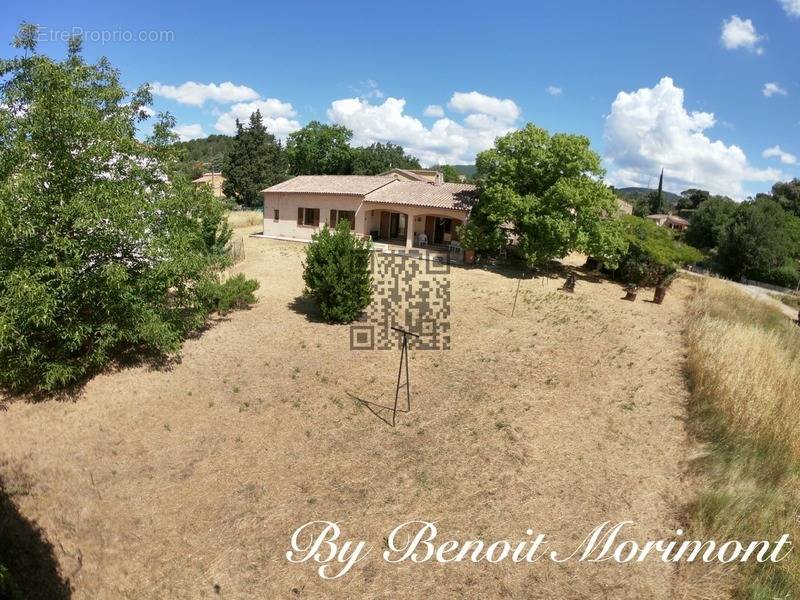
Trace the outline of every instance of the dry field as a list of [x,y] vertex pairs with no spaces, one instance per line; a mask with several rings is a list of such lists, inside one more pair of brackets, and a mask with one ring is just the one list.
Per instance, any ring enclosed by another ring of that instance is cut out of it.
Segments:
[[[74,399],[33,403],[11,398],[0,416],[0,473],[22,515],[40,525],[76,598],[458,598],[672,598],[679,583],[674,567],[654,561],[623,565],[538,562],[534,564],[387,565],[380,558],[384,538],[396,524],[415,519],[437,520],[441,539],[524,539],[527,527],[547,534],[554,549],[570,550],[602,521],[633,520],[632,538],[643,540],[672,536],[689,490],[684,476],[689,447],[684,421],[687,396],[682,370],[685,358],[681,334],[690,285],[679,279],[661,307],[645,301],[623,302],[618,284],[580,279],[574,296],[557,291],[563,280],[542,278],[523,281],[515,317],[509,317],[516,280],[478,268],[452,270],[452,350],[411,353],[413,409],[392,429],[347,394],[387,403],[394,392],[398,355],[396,351],[349,352],[349,327],[320,324],[303,312],[300,245],[246,237],[246,260],[235,267],[262,282],[256,307],[218,319],[206,332],[185,344],[181,361],[165,371],[139,366],[97,376]],[[312,519],[339,521],[349,538],[369,541],[373,554],[340,581],[320,581],[312,564],[290,565],[284,558],[293,529]]]

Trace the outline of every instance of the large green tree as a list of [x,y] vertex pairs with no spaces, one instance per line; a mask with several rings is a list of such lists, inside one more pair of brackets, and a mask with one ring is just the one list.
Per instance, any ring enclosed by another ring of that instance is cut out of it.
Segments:
[[460,183],[465,179],[462,173],[461,173],[454,167],[450,165],[439,165],[434,168],[442,173],[443,179],[445,182],[452,183]]
[[161,355],[177,352],[184,334],[202,323],[211,308],[207,296],[217,288],[220,270],[229,262],[224,248],[230,234],[222,209],[207,189],[197,189],[178,172],[171,129],[175,122],[166,114],[154,125],[152,137],[144,144],[135,137],[137,123],[145,118],[150,95],[146,86],[129,95],[120,84],[119,74],[104,58],[91,65],[82,58],[80,39],[71,39],[66,59],[58,62],[36,51],[37,28],[25,24],[13,43],[24,55],[0,61],[0,333],[0,387],[52,389],[68,384],[107,364],[120,353],[143,350]]
[[352,148],[352,173],[359,175],[374,175],[388,170],[392,168],[411,169],[420,169],[419,159],[405,153],[403,147],[390,142],[385,144],[375,143],[369,146]]
[[697,209],[712,196],[709,191],[699,189],[692,188],[682,191],[680,199],[677,204],[676,208],[680,210],[687,209]]
[[353,170],[353,150],[349,144],[353,134],[350,130],[343,126],[323,124],[317,121],[312,121],[303,128],[290,134],[288,139],[286,148],[290,170],[293,175],[322,175],[351,174]]
[[797,284],[798,274],[797,259],[800,254],[797,237],[800,230],[798,218],[784,210],[779,203],[768,197],[762,197],[757,200],[745,202],[737,206],[719,242],[719,263],[726,275],[737,278],[743,275],[749,278],[792,287]]
[[685,241],[695,247],[707,250],[717,247],[732,217],[736,211],[736,203],[729,198],[722,196],[712,196],[701,202],[692,215],[690,224],[684,235]]
[[773,197],[783,208],[796,216],[800,217],[800,179],[794,178],[793,180],[785,182],[778,182],[774,184],[771,191]]
[[[480,183],[479,198],[466,233],[468,238],[481,240],[487,246],[509,241],[510,236],[515,240],[515,249],[531,264],[542,265],[553,259],[562,257],[575,249],[590,252],[600,259],[611,263],[623,248],[616,218],[617,208],[615,195],[602,181],[603,173],[600,157],[591,150],[588,137],[567,134],[552,134],[529,123],[525,128],[497,138],[494,148],[480,153],[477,158],[477,177]],[[480,235],[472,235],[470,228],[481,230]]]
[[289,178],[286,154],[279,140],[265,129],[260,111],[256,110],[250,117],[248,126],[244,127],[237,119],[236,124],[236,136],[224,160],[222,173],[226,179],[223,190],[226,196],[233,199],[246,206],[257,207],[262,205],[261,190]]
[[619,220],[623,229],[627,250],[619,261],[616,273],[623,281],[645,286],[668,285],[679,269],[686,264],[700,261],[703,255],[696,249],[677,240],[669,229],[659,226],[651,220],[634,216],[624,216]]

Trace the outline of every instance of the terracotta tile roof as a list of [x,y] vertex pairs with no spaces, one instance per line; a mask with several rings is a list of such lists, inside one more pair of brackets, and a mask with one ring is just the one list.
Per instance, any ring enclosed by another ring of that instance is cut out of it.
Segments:
[[668,221],[675,224],[688,226],[690,224],[689,221],[681,217],[673,215],[669,215],[667,218]]
[[392,184],[370,193],[365,197],[365,202],[372,202],[419,206],[460,210],[470,210],[477,198],[475,186],[470,184],[448,183],[437,185],[413,181],[397,181]]
[[394,168],[379,174],[382,175],[400,174],[407,179],[426,182],[436,182],[439,176],[439,172],[435,170],[417,169],[409,169]]
[[223,177],[221,172],[216,172],[212,173],[208,172],[191,181],[194,183],[203,183],[210,182],[213,180],[224,180],[225,178]]
[[261,192],[302,193],[335,194],[364,195],[395,181],[394,177],[380,176],[336,175],[308,175],[306,176],[298,176],[265,189]]

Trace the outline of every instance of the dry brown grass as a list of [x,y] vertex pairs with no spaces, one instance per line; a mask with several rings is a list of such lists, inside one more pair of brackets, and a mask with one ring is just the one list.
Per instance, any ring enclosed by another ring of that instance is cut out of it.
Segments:
[[[780,311],[743,293],[730,283],[706,278],[700,283],[690,308],[688,366],[692,378],[695,414],[703,435],[709,442],[710,452],[705,461],[707,484],[695,506],[696,527],[712,537],[728,539],[757,539],[789,533],[794,540],[800,537],[798,510],[800,503],[800,479],[797,475],[800,456],[800,332]],[[800,555],[795,551],[786,562],[729,573],[746,598],[788,598],[800,593]]]
[[230,211],[228,214],[228,221],[233,229],[245,228],[249,228],[262,223],[263,216],[262,211],[254,210],[240,210],[238,211]]
[[[347,394],[385,403],[393,397],[398,355],[395,351],[350,352],[348,326],[322,325],[293,308],[302,289],[300,245],[246,237],[247,258],[235,268],[260,281],[259,303],[251,310],[231,314],[185,345],[180,362],[167,371],[132,368],[95,377],[74,402],[12,403],[0,416],[0,472],[24,472],[28,493],[13,498],[23,514],[39,522],[56,549],[65,574],[74,572],[75,598],[431,598],[671,598],[676,578],[673,566],[654,561],[624,565],[539,562],[535,564],[389,565],[379,559],[383,538],[397,524],[413,519],[437,520],[444,538],[518,539],[528,527],[547,533],[556,549],[575,547],[590,529],[605,520],[635,520],[632,536],[640,540],[669,537],[679,524],[678,508],[689,498],[683,463],[686,456],[683,324],[688,285],[678,280],[663,305],[623,302],[618,284],[580,280],[573,296],[557,291],[563,279],[524,280],[514,319],[509,317],[516,280],[484,270],[452,270],[452,351],[413,351],[411,358],[413,408],[393,430]],[[373,556],[342,581],[322,582],[310,565],[288,564],[284,557],[293,529],[312,519],[338,520],[349,535],[374,545]]]

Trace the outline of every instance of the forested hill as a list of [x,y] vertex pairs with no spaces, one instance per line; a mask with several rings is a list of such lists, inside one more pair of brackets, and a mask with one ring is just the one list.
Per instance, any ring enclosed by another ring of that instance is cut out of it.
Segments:
[[180,149],[182,155],[181,166],[188,176],[194,178],[206,171],[221,171],[225,154],[230,149],[234,138],[230,136],[214,134],[207,137],[176,143],[175,146]]
[[[615,190],[618,197],[628,201],[635,205],[638,201],[647,200],[649,194],[657,192],[657,189],[646,188],[642,187],[628,187],[626,188],[619,188]],[[674,207],[681,198],[681,196],[671,192],[663,191],[662,193],[665,203],[670,207]]]

